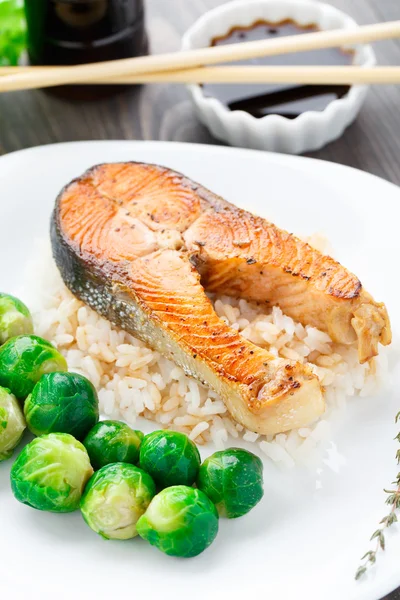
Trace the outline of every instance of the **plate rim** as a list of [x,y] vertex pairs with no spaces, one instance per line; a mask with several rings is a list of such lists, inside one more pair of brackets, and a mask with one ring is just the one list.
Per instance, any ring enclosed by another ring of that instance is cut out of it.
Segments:
[[387,184],[396,190],[400,193],[400,186],[378,175],[365,171],[360,168],[331,161],[319,158],[299,155],[292,155],[275,152],[229,146],[221,144],[215,145],[191,142],[151,140],[103,139],[97,140],[82,140],[62,142],[58,142],[33,146],[9,152],[0,156],[0,163],[10,160],[14,157],[26,153],[35,153],[43,149],[76,146],[95,145],[99,144],[106,145],[118,144],[129,145],[163,147],[167,146],[177,148],[189,147],[192,149],[203,152],[210,151],[220,153],[235,153],[253,155],[264,158],[268,160],[275,160],[283,163],[304,162],[304,164],[321,163],[328,169],[334,169],[347,171],[362,177],[371,178],[376,182]]

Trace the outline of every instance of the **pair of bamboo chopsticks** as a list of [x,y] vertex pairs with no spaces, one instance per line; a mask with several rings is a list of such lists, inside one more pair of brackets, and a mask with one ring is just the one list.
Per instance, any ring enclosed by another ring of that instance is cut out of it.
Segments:
[[47,87],[68,84],[96,84],[177,83],[258,83],[267,82],[271,83],[328,84],[388,83],[400,83],[400,67],[336,67],[314,66],[309,67],[287,66],[208,66],[226,62],[230,62],[252,58],[305,51],[340,46],[346,47],[350,45],[400,37],[400,20],[350,29],[331,30],[286,37],[203,48],[160,55],[156,55],[66,67],[34,67],[0,68],[0,92]]

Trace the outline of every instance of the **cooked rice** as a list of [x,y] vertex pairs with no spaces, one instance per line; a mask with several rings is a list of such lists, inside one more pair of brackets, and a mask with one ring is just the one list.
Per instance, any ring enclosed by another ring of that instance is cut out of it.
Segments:
[[[256,444],[263,453],[281,466],[292,467],[296,464],[315,464],[315,450],[322,440],[329,440],[329,423],[327,419],[331,411],[343,408],[348,397],[356,395],[366,396],[374,393],[379,382],[385,375],[387,368],[386,358],[384,353],[370,365],[359,365],[356,347],[346,347],[333,343],[327,334],[309,326],[304,326],[295,322],[276,307],[268,309],[246,301],[222,296],[213,299],[215,309],[220,318],[246,338],[275,355],[309,364],[324,386],[327,409],[324,418],[309,426],[274,436],[263,436],[247,430],[232,419],[218,395],[184,373],[182,369],[128,333],[115,327],[73,296],[65,286],[53,261],[48,243],[41,243],[37,258],[29,268],[29,277],[24,298],[28,300],[33,312],[36,334],[50,340],[66,357],[70,370],[84,375],[90,379],[98,391],[101,412],[105,418],[122,419],[134,426],[138,416],[155,422],[158,427],[174,429],[185,433],[198,444],[211,442],[218,450],[235,443],[240,438],[246,442]],[[316,245],[316,237],[310,241]]]

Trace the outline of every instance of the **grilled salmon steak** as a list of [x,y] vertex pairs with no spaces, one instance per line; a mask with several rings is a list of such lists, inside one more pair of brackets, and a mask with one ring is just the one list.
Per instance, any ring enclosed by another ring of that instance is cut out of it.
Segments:
[[98,312],[180,365],[185,372],[212,387],[222,398],[233,417],[250,430],[265,434],[272,434],[308,424],[324,412],[324,401],[319,382],[307,365],[278,358],[248,341],[227,326],[216,314],[204,290],[279,305],[285,313],[304,324],[310,324],[328,333],[334,341],[344,344],[358,343],[360,361],[364,362],[378,354],[378,343],[389,344],[391,339],[389,319],[384,305],[374,301],[356,278],[337,262],[265,220],[235,207],[206,189],[178,173],[159,166],[139,163],[117,163],[96,166],[66,186],[57,199],[51,227],[53,254],[65,283],[74,294]]

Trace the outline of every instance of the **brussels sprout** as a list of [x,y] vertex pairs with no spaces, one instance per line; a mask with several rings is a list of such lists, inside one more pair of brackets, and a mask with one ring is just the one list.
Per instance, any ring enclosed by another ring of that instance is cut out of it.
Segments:
[[83,376],[75,373],[61,372],[53,372],[42,376],[25,402],[24,411],[28,427],[36,436],[54,432],[69,433],[77,439],[82,440],[91,428],[98,422],[99,413],[97,392],[91,382]]
[[54,348],[51,343],[39,337],[31,335],[23,335],[11,339],[0,348],[0,385],[9,388],[14,395],[18,398],[24,398],[32,391],[34,386],[43,374],[55,371],[67,371],[67,364],[64,357]]
[[139,448],[145,435],[140,431],[131,429],[128,425],[119,421],[107,420],[99,423],[90,430],[83,442],[89,455],[91,463],[95,470],[99,469],[108,464],[120,462],[129,463],[133,464],[138,462],[139,456]]
[[113,539],[124,540],[132,538],[137,535],[136,525],[139,518],[145,511],[149,505],[155,493],[155,485],[151,477],[139,468],[127,463],[117,463],[104,466],[91,477],[81,501],[81,511],[86,522],[94,531],[106,539]]
[[0,462],[10,457],[14,449],[19,442],[26,427],[24,416],[16,398],[7,389],[0,387]]
[[29,334],[33,333],[33,325],[30,313],[27,307],[18,299],[12,296],[0,293],[0,344],[4,343],[9,339],[16,336],[24,334]]
[[140,449],[140,467],[142,468],[152,476],[158,486],[162,487],[166,487],[174,485],[192,485],[196,478],[201,461],[199,452],[196,446],[185,434],[171,431],[156,431],[145,436]]
[[216,506],[220,516],[231,518],[239,517],[249,512],[263,497],[263,463],[257,456],[243,449],[233,448],[216,452],[204,461],[200,468],[197,480],[197,485],[212,501]]
[[214,540],[218,532],[218,514],[216,508],[202,491],[185,486],[174,486],[165,489],[153,498],[147,510],[137,523],[137,530],[140,536],[168,555],[184,557],[193,557],[204,551]]
[[72,436],[64,433],[53,433],[35,439],[24,448],[13,465],[11,471],[11,485],[15,498],[19,501],[36,509],[62,513],[75,511],[78,507],[85,485],[93,473],[86,450],[83,445]]

